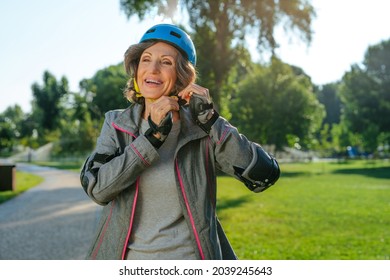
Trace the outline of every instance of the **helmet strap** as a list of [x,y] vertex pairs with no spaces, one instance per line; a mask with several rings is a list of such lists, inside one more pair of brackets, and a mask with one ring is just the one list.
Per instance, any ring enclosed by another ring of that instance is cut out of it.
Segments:
[[135,78],[133,78],[134,90],[137,98],[138,97],[142,97],[142,93],[140,93],[140,90]]

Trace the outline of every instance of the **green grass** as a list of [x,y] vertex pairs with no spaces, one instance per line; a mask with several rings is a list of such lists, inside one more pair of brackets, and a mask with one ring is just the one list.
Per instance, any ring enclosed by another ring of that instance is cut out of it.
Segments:
[[390,259],[390,161],[349,161],[342,163],[281,164],[282,176],[276,185],[260,194],[251,193],[236,180],[230,177],[219,177],[218,214],[232,245],[240,259],[320,260],[367,260]]
[[16,186],[15,185],[16,190],[12,191],[1,191],[0,194],[0,203],[2,203],[6,201],[35,186],[39,184],[43,181],[43,178],[39,176],[23,172],[17,171],[15,176],[16,176],[15,180]]
[[[252,193],[236,179],[229,177],[218,177],[218,214],[231,243],[240,259],[313,260],[390,260],[390,161],[348,161],[338,163],[324,162],[281,165],[282,175],[277,184],[259,195]],[[40,183],[43,178],[22,172],[16,172],[17,192],[0,192],[0,203]],[[79,171],[80,163],[46,163],[40,165]]]

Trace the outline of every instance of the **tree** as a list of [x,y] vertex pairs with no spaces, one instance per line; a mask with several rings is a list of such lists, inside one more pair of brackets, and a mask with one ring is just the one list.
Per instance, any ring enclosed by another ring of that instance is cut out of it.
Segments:
[[379,101],[376,113],[379,117],[375,118],[379,120],[378,127],[378,139],[382,139],[390,143],[390,117],[386,117],[390,115],[390,39],[373,46],[369,47],[365,55],[364,62],[363,61],[366,71],[367,75],[372,78],[375,82],[377,86],[378,90],[378,97]]
[[291,66],[283,63],[278,59],[274,57],[271,61],[271,65],[267,67],[259,66],[240,84],[238,91],[234,96],[230,104],[232,116],[231,122],[235,125],[247,136],[257,142],[264,144],[276,144],[276,149],[280,150],[286,146],[293,146],[306,148],[310,148],[311,142],[314,138],[315,132],[320,128],[324,114],[324,108],[318,101],[312,90],[312,85],[309,79],[304,75],[296,76]]
[[[211,79],[205,84],[214,84],[213,90],[210,92],[215,103],[219,106],[221,97],[231,69],[237,62],[239,53],[236,49],[246,45],[245,41],[248,36],[257,38],[259,50],[269,50],[273,53],[278,46],[275,36],[275,27],[282,24],[286,31],[296,32],[305,42],[310,43],[312,34],[311,22],[315,14],[313,7],[306,0],[265,0],[261,1],[245,0],[181,0],[166,1],[148,0],[120,0],[121,8],[129,18],[136,14],[141,20],[148,15],[162,14],[171,17],[178,6],[186,9],[189,15],[189,25],[195,34],[194,38],[199,54],[205,53],[205,57],[200,56],[198,66],[201,77]],[[203,63],[208,65],[202,66]]]
[[[90,92],[82,91],[79,93],[72,93],[69,101],[68,99],[68,108],[64,111],[61,123],[62,128],[60,137],[55,146],[55,153],[63,155],[81,155],[83,156],[93,150],[98,134],[99,134],[103,119],[100,115],[95,114],[96,112],[94,103],[92,101],[92,96]],[[94,114],[95,118],[90,117]]]
[[10,152],[12,150],[14,137],[13,133],[13,129],[12,125],[7,119],[2,116],[0,116],[0,151],[5,150],[8,152]]
[[390,39],[368,48],[363,62],[363,66],[356,65],[352,65],[351,70],[342,77],[341,97],[344,105],[343,118],[346,126],[353,132],[362,136],[363,141],[362,145],[364,149],[371,152],[375,151],[378,145],[390,142],[390,117],[390,100]]
[[323,124],[328,124],[330,128],[334,124],[340,123],[340,120],[342,105],[340,98],[338,95],[338,91],[339,83],[331,83],[323,85],[320,89],[315,92],[320,103],[324,105],[326,112],[326,116],[323,121]]
[[33,105],[33,110],[35,111],[35,115],[40,119],[39,122],[42,128],[51,131],[58,127],[60,118],[61,106],[61,100],[68,92],[68,81],[66,77],[62,77],[60,81],[57,81],[54,75],[47,71],[45,71],[43,75],[43,86],[36,83],[32,84],[33,98],[34,96]]
[[124,89],[128,78],[126,74],[122,63],[117,65],[113,65],[98,71],[91,79],[85,79],[80,82],[80,89],[84,92],[85,98],[91,98],[91,104],[89,110],[92,118],[99,118],[103,117],[105,112],[114,109],[127,107],[129,104],[123,94],[123,89]]
[[[370,76],[376,79],[377,82],[384,86],[384,88],[389,88],[390,82],[390,39],[380,43],[376,45],[370,46],[366,51],[363,63],[365,67],[366,73]],[[390,97],[390,91],[385,91],[385,97]]]
[[25,115],[22,109],[19,105],[15,105],[13,106],[9,106],[2,114],[2,115],[7,121],[11,123],[11,125],[13,128],[13,133],[15,138],[19,138],[24,135],[23,134],[23,122],[25,118]]
[[75,119],[70,116],[68,119],[62,119],[62,128],[61,134],[59,140],[55,145],[57,154],[66,155],[86,155],[84,154],[93,150],[96,140],[99,131],[96,124],[97,121],[91,120],[90,115],[87,113],[82,120]]
[[[341,141],[341,137],[340,132],[342,132],[341,128],[333,128],[340,123],[340,119],[342,107],[341,101],[338,95],[338,91],[339,83],[330,83],[319,87],[317,86],[314,87],[314,91],[320,103],[324,106],[325,110],[325,117],[323,120],[321,129],[317,132],[317,142],[315,146],[315,150],[319,152],[324,156],[331,156],[335,154],[339,154],[341,149],[338,145]],[[337,139],[332,138],[337,136]]]
[[18,105],[10,106],[0,115],[0,150],[5,149],[11,152],[15,146],[20,143],[18,142],[24,137],[28,136],[28,116],[23,112],[22,108]]

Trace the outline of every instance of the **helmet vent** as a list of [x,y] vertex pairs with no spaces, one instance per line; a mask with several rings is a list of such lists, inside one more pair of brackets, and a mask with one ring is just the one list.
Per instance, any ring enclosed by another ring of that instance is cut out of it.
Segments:
[[170,31],[170,34],[180,39],[182,36],[179,34],[173,31]]
[[157,24],[156,26],[150,27],[142,37],[139,42],[140,43],[148,41],[155,41],[153,42],[160,41],[165,42],[172,45],[180,51],[182,51],[186,58],[191,63],[195,66],[196,62],[196,52],[195,47],[189,35],[178,27],[174,25],[168,24]]

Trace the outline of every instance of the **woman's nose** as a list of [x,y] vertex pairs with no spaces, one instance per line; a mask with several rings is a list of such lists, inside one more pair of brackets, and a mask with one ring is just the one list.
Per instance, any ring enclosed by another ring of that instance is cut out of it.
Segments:
[[149,66],[150,66],[150,71],[153,73],[159,72],[160,70],[160,65],[158,61],[152,61]]

